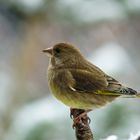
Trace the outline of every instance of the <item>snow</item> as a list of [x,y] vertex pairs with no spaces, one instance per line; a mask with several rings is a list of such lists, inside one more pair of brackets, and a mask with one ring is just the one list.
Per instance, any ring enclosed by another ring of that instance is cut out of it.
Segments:
[[[128,139],[120,139],[123,140],[137,140],[140,136],[140,131],[135,134],[131,133]],[[108,137],[104,139],[99,139],[102,140],[119,140],[119,138],[115,135],[110,135],[112,136],[108,136]]]
[[118,139],[117,136],[113,135],[111,136],[110,136],[105,139],[100,139],[103,140],[117,140]]

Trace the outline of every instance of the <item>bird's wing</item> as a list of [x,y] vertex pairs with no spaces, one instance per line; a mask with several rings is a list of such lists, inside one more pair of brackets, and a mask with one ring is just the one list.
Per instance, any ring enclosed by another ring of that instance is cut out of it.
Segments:
[[[128,98],[130,94],[131,95],[135,95],[138,93],[136,91],[131,88],[126,87],[119,83],[118,81],[111,77],[107,75],[106,76],[106,77],[108,84],[107,88],[101,91],[98,91],[97,94],[104,95],[108,95],[113,96],[114,95],[115,96],[127,95]],[[126,96],[122,96],[124,97]]]
[[91,93],[97,91],[97,90],[101,90],[105,89],[108,85],[108,83],[104,74],[103,73],[95,75],[95,74],[86,70],[76,69],[77,70],[70,69],[72,70],[69,70],[72,75],[72,76],[74,80],[74,84],[72,85],[72,89],[79,92],[87,92]]
[[66,69],[68,70],[63,70],[59,72],[59,73],[54,80],[57,85],[59,85],[59,87],[64,88],[62,89],[66,88],[73,91],[73,92],[86,93],[92,93],[102,95],[112,96],[129,95],[136,95],[137,93],[136,91],[130,88],[125,87],[121,85],[118,81],[111,77],[103,73],[95,75],[95,74],[86,70],[76,69]]
[[105,76],[103,76],[103,74],[98,75],[94,75],[94,74],[85,70],[77,69],[62,69],[64,70],[59,70],[55,75],[55,77],[53,81],[54,81],[56,85],[57,85],[61,88],[63,89],[67,89],[71,90],[75,92],[80,92],[84,93],[89,92],[87,93],[92,93],[98,90],[102,90],[108,86],[107,84],[108,84],[106,80]]
[[81,70],[80,69],[76,70],[70,70],[70,71],[72,75],[74,80],[74,84],[71,86],[71,90],[72,89],[79,92],[86,92],[93,93],[93,92],[97,94],[104,95],[112,96],[129,95],[136,95],[137,92],[134,90],[130,88],[124,86],[119,83],[118,81],[111,77],[103,73],[97,74],[99,75],[94,75],[94,73],[85,70]]

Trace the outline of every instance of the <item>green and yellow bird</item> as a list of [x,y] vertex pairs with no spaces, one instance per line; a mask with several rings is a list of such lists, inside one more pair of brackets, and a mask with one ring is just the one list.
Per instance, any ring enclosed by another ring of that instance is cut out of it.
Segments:
[[70,107],[70,108],[83,109],[88,111],[105,105],[106,104],[112,101],[116,98],[121,96],[140,97],[140,94],[136,91],[131,88],[126,87],[110,76],[105,73],[100,69],[85,59],[85,57],[81,54],[79,50],[72,45],[71,44],[63,43],[59,43],[50,48],[48,48],[42,51],[48,54],[50,58],[50,62],[48,68],[47,77],[48,75],[48,81],[49,87],[55,97],[66,105]]

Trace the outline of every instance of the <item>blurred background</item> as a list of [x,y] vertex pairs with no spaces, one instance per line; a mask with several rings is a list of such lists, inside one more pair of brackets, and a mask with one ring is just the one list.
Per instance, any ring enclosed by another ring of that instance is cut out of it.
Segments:
[[[126,85],[140,91],[140,0],[0,0],[0,140],[70,140],[75,139],[74,134],[74,130],[72,130],[72,121],[69,116],[69,108],[65,106],[54,98],[49,91],[46,78],[46,69],[48,65],[48,58],[41,52],[44,48],[49,47],[59,42],[69,42],[79,48],[86,57],[87,59],[101,68],[108,74],[114,77]],[[125,98],[121,99],[118,99],[112,103],[102,108],[89,113],[92,121],[90,125],[94,133],[95,140],[101,139],[113,134],[119,136],[120,140],[123,140],[128,137],[130,133],[137,133],[140,129],[139,121],[140,115],[140,100],[136,99]]]

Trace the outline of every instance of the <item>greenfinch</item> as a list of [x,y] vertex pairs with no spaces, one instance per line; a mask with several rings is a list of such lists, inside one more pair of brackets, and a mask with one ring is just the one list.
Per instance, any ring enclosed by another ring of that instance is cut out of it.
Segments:
[[99,68],[93,64],[86,60],[79,50],[72,45],[67,43],[59,43],[50,48],[44,49],[43,52],[48,54],[50,58],[47,74],[49,87],[55,97],[66,105],[72,108],[88,110],[94,109],[103,106],[112,101],[118,97],[123,96],[125,97],[129,95],[131,97],[140,97],[140,94],[136,91],[131,88],[124,86],[119,82],[110,76],[105,73]]

